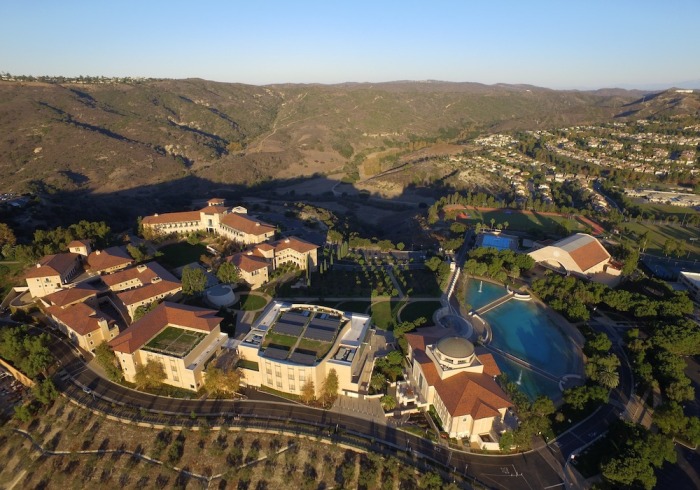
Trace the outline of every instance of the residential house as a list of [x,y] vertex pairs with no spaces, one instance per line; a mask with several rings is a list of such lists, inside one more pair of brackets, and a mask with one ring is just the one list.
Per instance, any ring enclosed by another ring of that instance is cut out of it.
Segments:
[[75,253],[58,253],[60,254],[48,255],[41,258],[34,268],[30,269],[25,276],[26,282],[32,297],[35,298],[42,297],[57,291],[67,284],[77,275],[82,271],[80,255]]

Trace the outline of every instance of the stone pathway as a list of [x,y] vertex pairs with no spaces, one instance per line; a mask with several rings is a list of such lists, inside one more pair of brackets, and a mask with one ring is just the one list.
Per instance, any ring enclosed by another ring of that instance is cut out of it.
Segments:
[[350,415],[362,418],[386,425],[386,417],[380,403],[379,399],[374,398],[370,399],[364,399],[351,397],[343,395],[339,395],[330,411]]

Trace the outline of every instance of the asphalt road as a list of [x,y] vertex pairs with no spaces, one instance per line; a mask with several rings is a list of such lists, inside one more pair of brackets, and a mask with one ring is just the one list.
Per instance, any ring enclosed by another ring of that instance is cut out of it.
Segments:
[[416,467],[420,468],[429,460],[480,482],[490,488],[522,490],[563,487],[563,482],[558,469],[552,468],[538,452],[506,456],[486,456],[451,450],[422,438],[370,420],[293,403],[265,400],[196,400],[174,399],[142,393],[108,381],[93,371],[78,357],[79,353],[62,341],[56,341],[52,349],[61,364],[62,370],[55,378],[57,386],[62,392],[81,403],[113,415],[156,423],[169,423],[176,414],[180,423],[196,423],[189,417],[192,412],[210,417],[231,425],[247,425],[259,422],[267,423],[269,428],[302,425],[314,433],[337,438],[341,441],[346,437],[363,438],[377,452],[396,452],[413,461]]

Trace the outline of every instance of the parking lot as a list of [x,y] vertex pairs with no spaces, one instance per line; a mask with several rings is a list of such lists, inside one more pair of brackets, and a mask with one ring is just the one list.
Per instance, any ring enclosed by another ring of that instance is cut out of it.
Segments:
[[0,368],[0,417],[7,418],[13,416],[14,412],[14,406],[22,403],[24,397],[28,396],[28,389],[25,387],[4,369]]

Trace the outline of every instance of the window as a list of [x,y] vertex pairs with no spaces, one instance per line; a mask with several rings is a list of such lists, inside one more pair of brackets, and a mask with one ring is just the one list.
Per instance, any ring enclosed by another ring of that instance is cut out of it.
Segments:
[[272,386],[273,384],[272,376],[270,375],[268,375],[267,378],[267,385]]
[[278,389],[282,389],[282,384],[281,379],[278,379],[276,383],[276,385]]
[[290,383],[289,387],[290,391],[296,391],[295,385],[292,383]]

